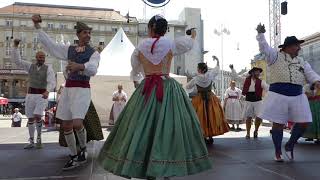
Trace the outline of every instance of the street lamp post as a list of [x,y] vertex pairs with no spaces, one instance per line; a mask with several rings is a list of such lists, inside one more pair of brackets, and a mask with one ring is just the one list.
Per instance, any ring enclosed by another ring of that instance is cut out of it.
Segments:
[[224,61],[223,54],[224,56],[223,47],[223,40],[224,34],[229,35],[230,35],[230,31],[225,27],[221,24],[221,29],[219,30],[215,29],[214,31],[214,35],[215,34],[221,37],[221,77],[220,75],[221,79],[221,87],[220,91],[222,92],[220,92],[221,100],[225,99],[224,98],[224,75],[223,73],[224,69],[223,71],[224,67],[223,69],[224,63],[223,63]]

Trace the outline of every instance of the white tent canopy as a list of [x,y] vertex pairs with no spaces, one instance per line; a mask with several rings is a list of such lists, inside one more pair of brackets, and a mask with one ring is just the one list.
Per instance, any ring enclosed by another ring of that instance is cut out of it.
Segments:
[[134,46],[128,38],[122,28],[120,28],[108,45],[107,45],[101,53],[101,58],[98,70],[97,75],[120,76],[130,76],[131,68],[131,55],[135,48]]

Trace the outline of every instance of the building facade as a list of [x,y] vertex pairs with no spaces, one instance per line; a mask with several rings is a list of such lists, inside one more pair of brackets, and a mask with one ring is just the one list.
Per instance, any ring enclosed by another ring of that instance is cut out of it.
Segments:
[[304,38],[303,38],[305,41],[306,42],[301,45],[302,51],[301,55],[302,55],[305,61],[309,62],[309,63],[316,73],[320,74],[320,32],[318,32]]
[[0,69],[0,78],[1,76],[0,83],[0,95],[7,98],[12,102],[24,102],[24,99],[26,95],[27,90],[28,78],[27,72],[17,69]]
[[[67,44],[76,44],[78,40],[74,28],[76,22],[81,21],[87,24],[93,28],[91,36],[91,46],[103,49],[111,40],[121,26],[133,45],[137,46],[140,41],[148,35],[147,22],[143,21],[139,21],[134,17],[123,16],[117,11],[112,9],[70,6],[24,3],[14,3],[14,4],[0,8],[0,69],[11,72],[8,74],[0,74],[0,80],[7,83],[0,83],[0,89],[7,89],[4,93],[4,97],[9,97],[9,101],[12,99],[19,98],[21,94],[13,92],[6,92],[14,89],[15,81],[20,81],[26,84],[27,72],[15,74],[17,67],[11,63],[10,57],[13,40],[17,38],[21,40],[20,47],[21,55],[23,59],[31,62],[35,61],[35,56],[36,52],[43,49],[38,40],[36,31],[31,20],[32,14],[41,14],[42,18],[42,29],[53,39],[58,43]],[[183,11],[178,20],[169,22],[169,26],[167,36],[172,39],[185,35],[185,30],[191,27],[196,27],[198,32],[197,43],[201,50],[203,49],[203,23],[201,19],[201,13],[200,9],[187,8]],[[184,55],[175,57],[171,69],[172,73],[183,75],[188,71],[196,71],[196,65],[192,62],[196,59],[203,62],[203,53],[196,57],[186,56]],[[64,63],[47,54],[46,63],[51,65],[56,72],[63,71]],[[6,80],[10,75],[15,80],[11,82]],[[27,89],[20,89],[25,92]]]

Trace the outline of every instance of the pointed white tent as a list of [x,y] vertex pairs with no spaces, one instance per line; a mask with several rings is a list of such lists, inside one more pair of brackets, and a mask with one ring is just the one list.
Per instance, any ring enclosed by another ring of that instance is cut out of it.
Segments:
[[101,53],[101,58],[98,70],[97,75],[118,76],[130,76],[131,68],[131,55],[135,48],[134,46],[128,38],[122,28],[120,28],[116,34],[110,42],[104,49]]

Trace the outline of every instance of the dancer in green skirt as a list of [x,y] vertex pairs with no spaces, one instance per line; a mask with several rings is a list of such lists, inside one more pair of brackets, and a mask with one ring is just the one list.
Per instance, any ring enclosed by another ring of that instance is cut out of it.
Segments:
[[310,107],[312,114],[312,123],[309,124],[307,129],[303,136],[308,141],[315,141],[315,143],[319,144],[320,142],[320,89],[317,89],[313,86],[315,85],[306,85],[305,87],[305,91],[308,98]]
[[[173,56],[182,54],[192,49],[193,44],[196,33],[193,29],[191,36],[179,38],[174,41],[172,41],[164,37],[168,27],[168,23],[163,17],[156,15],[150,19],[148,24],[149,34],[149,38],[145,39],[134,51],[131,59],[133,68],[131,74],[133,80],[137,88],[129,100],[127,104],[118,118],[112,131],[106,141],[99,155],[98,160],[104,169],[116,175],[128,178],[135,177],[133,178],[153,179],[159,177],[185,176],[201,172],[211,168],[211,164],[197,117],[189,98],[180,84],[169,76],[170,67]],[[138,84],[141,77],[145,77],[139,85]]]

